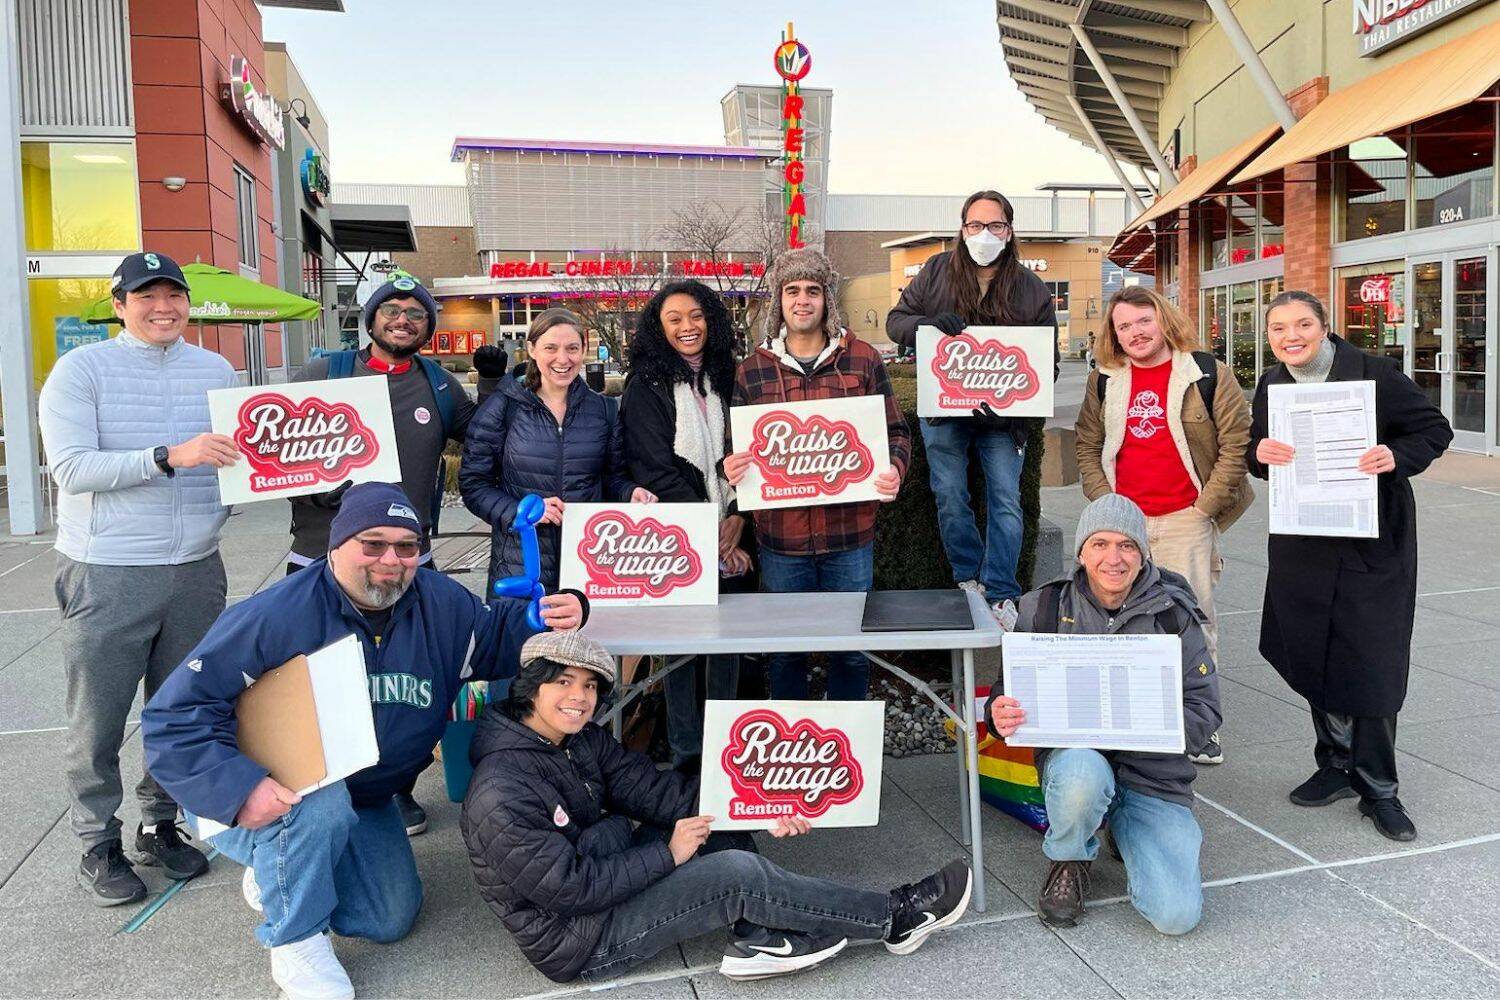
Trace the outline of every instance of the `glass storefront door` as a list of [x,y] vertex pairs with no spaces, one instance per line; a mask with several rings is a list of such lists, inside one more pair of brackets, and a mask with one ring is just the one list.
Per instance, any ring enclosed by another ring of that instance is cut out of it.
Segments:
[[1494,435],[1487,401],[1492,398],[1489,320],[1491,261],[1489,255],[1468,253],[1428,259],[1414,259],[1410,265],[1412,351],[1411,376],[1454,426],[1456,448],[1483,452]]

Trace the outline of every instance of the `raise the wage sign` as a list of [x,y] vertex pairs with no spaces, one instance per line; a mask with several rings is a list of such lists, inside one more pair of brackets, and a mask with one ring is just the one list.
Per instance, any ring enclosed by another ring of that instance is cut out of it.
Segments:
[[890,466],[884,396],[873,395],[735,407],[729,412],[735,451],[749,451],[753,462],[737,489],[738,507],[744,510],[854,502],[880,499],[873,480]]
[[985,404],[1003,417],[1050,417],[1053,413],[1053,386],[1054,330],[1050,327],[969,327],[957,336],[947,336],[934,327],[922,326],[917,331],[918,414],[923,417],[968,416]]

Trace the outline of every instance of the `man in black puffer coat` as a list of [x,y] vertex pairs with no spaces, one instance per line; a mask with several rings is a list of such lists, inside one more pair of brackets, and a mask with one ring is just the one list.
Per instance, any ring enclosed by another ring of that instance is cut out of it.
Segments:
[[[666,948],[707,932],[734,928],[719,971],[733,979],[763,978],[809,968],[837,954],[852,939],[883,939],[894,954],[910,954],[936,929],[955,923],[967,907],[972,877],[961,860],[922,880],[883,894],[786,872],[755,853],[745,834],[736,846],[728,835],[708,832],[712,817],[695,815],[698,779],[658,769],[646,756],[630,752],[590,718],[615,681],[615,663],[601,646],[576,632],[535,635],[524,645],[508,701],[485,712],[470,750],[475,770],[463,808],[462,829],[481,892],[534,966],[553,981],[610,978]],[[806,820],[782,818],[771,834],[778,837],[807,832]]]

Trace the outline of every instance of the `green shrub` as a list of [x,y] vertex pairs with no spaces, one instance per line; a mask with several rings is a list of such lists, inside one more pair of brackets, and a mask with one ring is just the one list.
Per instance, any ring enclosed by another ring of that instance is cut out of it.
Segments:
[[[915,374],[913,365],[888,365],[893,388],[914,436],[912,461],[897,499],[880,509],[874,555],[877,590],[951,588],[954,583],[939,533],[935,499],[929,484],[929,472],[917,415]],[[1020,485],[1024,532],[1017,576],[1023,590],[1030,589],[1034,567],[1040,509],[1040,470],[1044,446],[1043,420],[1032,420]],[[986,508],[983,481],[976,462],[970,462],[970,496],[982,533]]]

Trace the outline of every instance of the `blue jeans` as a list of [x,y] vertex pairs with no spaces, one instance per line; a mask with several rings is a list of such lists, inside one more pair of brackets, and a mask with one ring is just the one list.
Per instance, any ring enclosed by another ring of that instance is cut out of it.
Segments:
[[265,948],[297,942],[330,929],[337,934],[388,943],[406,937],[422,904],[423,892],[405,827],[393,798],[378,807],[354,808],[343,781],[307,795],[284,816],[256,830],[231,828],[208,841],[234,862],[253,868],[260,891],[264,921],[254,933]]
[[887,892],[863,890],[832,881],[788,873],[756,853],[731,849],[708,854],[701,853],[640,893],[610,910],[601,936],[579,976],[587,980],[605,980],[678,943],[730,927],[741,921],[771,929],[841,936],[856,940],[877,940],[887,935],[889,919],[889,900]]
[[[1009,431],[981,429],[972,419],[948,418],[935,423],[927,418],[920,421],[929,468],[930,486],[935,497],[941,538],[956,583],[979,579],[990,602],[1019,598],[1021,592],[1015,575],[1024,535],[1019,488],[1025,448],[1018,448]],[[987,511],[985,539],[981,541],[968,489],[969,452],[971,444],[977,452],[985,482]]]
[[712,700],[733,700],[737,695],[739,672],[739,655],[715,655],[695,658],[667,675],[664,682],[668,735],[672,767],[702,754],[703,711],[698,702],[699,681],[706,673],[705,696]]
[[1202,834],[1190,808],[1117,785],[1110,762],[1093,749],[1070,748],[1051,751],[1044,760],[1042,779],[1049,825],[1043,841],[1044,854],[1053,861],[1093,861],[1100,847],[1096,832],[1106,820],[1127,872],[1129,898],[1134,908],[1163,934],[1180,935],[1192,930],[1202,917],[1202,891],[1199,858]]
[[[846,592],[867,592],[873,587],[873,547],[872,543],[849,551],[816,555],[786,555],[762,548],[760,552],[762,590],[769,593]],[[859,652],[827,653],[828,669],[827,696],[829,700],[863,700],[867,697],[870,669],[869,661]],[[772,699],[808,699],[808,653],[780,653],[767,656],[770,692]]]

